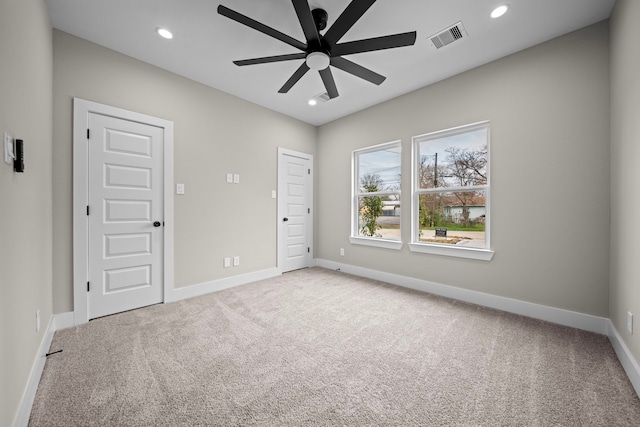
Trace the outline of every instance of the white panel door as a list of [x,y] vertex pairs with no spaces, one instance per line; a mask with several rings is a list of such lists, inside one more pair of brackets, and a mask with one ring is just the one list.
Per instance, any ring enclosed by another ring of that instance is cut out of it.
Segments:
[[89,116],[88,181],[89,194],[88,223],[88,312],[89,319],[163,302],[163,128],[90,112]]
[[278,207],[280,224],[279,231],[279,268],[283,272],[309,267],[311,256],[311,231],[312,227],[311,214],[312,186],[311,170],[312,162],[309,157],[303,157],[290,153],[279,153],[279,196]]

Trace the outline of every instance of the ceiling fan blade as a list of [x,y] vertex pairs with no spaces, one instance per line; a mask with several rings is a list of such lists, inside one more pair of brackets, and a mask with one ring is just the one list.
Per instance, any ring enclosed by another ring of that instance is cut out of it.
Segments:
[[319,34],[307,0],[292,0],[293,5],[305,36],[308,45],[319,46],[320,42]]
[[403,33],[393,35],[377,37],[338,44],[333,47],[331,51],[331,56],[338,56],[395,48],[413,45],[416,40],[416,31]]
[[330,67],[328,67],[319,71],[320,75],[322,79],[330,99],[332,99],[339,96],[335,82],[335,81],[331,72]]
[[260,64],[278,62],[299,59],[304,59],[307,54],[303,52],[301,53],[289,54],[273,56],[256,58],[243,60],[238,60],[232,62],[240,67],[241,66]]
[[370,7],[374,4],[376,0],[352,0],[340,16],[336,20],[332,26],[328,29],[323,38],[330,45],[337,43],[344,35]]
[[371,70],[361,66],[348,60],[341,57],[332,57],[331,60],[331,65],[353,75],[361,78],[370,82],[374,84],[379,85],[386,79],[386,77],[376,73]]
[[287,81],[277,93],[287,93],[306,73],[309,69],[309,68],[304,61],[302,64]]
[[237,22],[247,26],[272,37],[301,50],[305,50],[307,45],[285,34],[278,31],[255,20],[230,9],[220,4],[217,9],[218,13]]

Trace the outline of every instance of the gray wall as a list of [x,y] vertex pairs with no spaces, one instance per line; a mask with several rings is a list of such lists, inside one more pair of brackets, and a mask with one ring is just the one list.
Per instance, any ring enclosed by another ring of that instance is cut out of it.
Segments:
[[[51,160],[52,156],[51,130],[52,56],[51,27],[44,1],[2,0],[0,4],[0,135],[7,130],[16,138],[23,139],[25,144],[25,173],[14,173],[12,167],[0,159],[0,426],[11,425],[16,414],[38,349],[52,312],[52,220]],[[35,312],[39,309],[42,321],[40,332],[36,332]]]
[[[323,126],[319,129],[318,156],[316,257],[458,287],[604,317],[608,316],[609,233],[609,88],[608,23],[603,22],[518,53]],[[488,262],[412,253],[406,246],[400,251],[349,245],[351,150],[401,139],[403,152],[402,188],[403,192],[402,241],[410,242],[410,156],[412,136],[483,120],[491,121],[491,242],[496,256]],[[339,256],[339,248],[345,248],[345,257]]]
[[[185,195],[175,195],[175,288],[182,287],[276,266],[276,200],[271,198],[271,191],[277,189],[277,146],[315,155],[316,133],[315,127],[247,102],[60,31],[54,30],[54,216],[54,313],[73,311],[72,279],[72,98],[77,97],[174,121],[175,182],[186,184]],[[240,267],[223,268],[223,257],[241,256]],[[226,184],[226,172],[240,173],[240,184]]]
[[[620,335],[634,356],[636,361],[640,361],[640,282],[638,276],[638,270],[640,231],[636,224],[640,209],[640,199],[637,194],[640,184],[640,170],[637,163],[640,158],[640,134],[638,128],[638,119],[640,115],[640,52],[636,43],[640,38],[640,29],[637,24],[640,13],[640,2],[633,0],[617,0],[611,19],[611,267],[610,290],[610,317]],[[630,310],[635,316],[635,330],[633,335],[626,331],[626,313]]]

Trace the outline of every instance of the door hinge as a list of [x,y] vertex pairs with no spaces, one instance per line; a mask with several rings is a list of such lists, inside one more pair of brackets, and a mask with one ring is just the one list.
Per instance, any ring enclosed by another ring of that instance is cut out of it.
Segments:
[[308,170],[308,174],[309,176],[311,172],[309,168]]
[[310,208],[308,208],[308,214],[310,214]]
[[90,292],[90,282],[87,282],[87,292]]
[[90,137],[90,129],[87,129],[87,138],[89,141]]
[[308,253],[310,253],[310,247],[308,247]]
[[86,215],[89,216],[90,214],[90,208],[88,204],[86,207]]

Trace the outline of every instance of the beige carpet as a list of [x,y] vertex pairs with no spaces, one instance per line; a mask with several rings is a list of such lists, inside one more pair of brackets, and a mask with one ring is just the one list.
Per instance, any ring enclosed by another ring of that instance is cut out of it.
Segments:
[[96,320],[56,333],[50,351],[64,350],[48,358],[29,421],[31,426],[462,426],[640,426],[640,402],[605,336],[572,329],[405,289],[315,267],[178,303],[149,307]]

